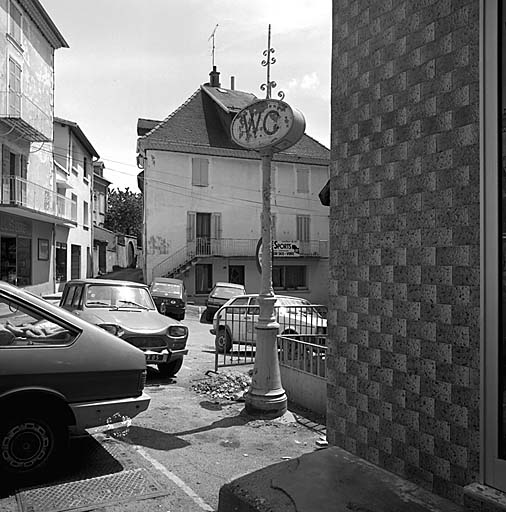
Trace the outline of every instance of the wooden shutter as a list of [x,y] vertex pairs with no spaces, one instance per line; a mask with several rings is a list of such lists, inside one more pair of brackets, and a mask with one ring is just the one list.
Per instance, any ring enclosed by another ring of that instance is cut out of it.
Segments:
[[[10,193],[11,189],[10,166],[10,150],[8,146],[2,144],[2,202],[8,202],[11,200]],[[12,184],[12,189],[14,186]]]
[[214,239],[221,239],[222,235],[221,218],[221,213],[217,212],[213,213],[212,212],[211,229],[211,238]]
[[187,242],[191,242],[195,240],[196,220],[196,212],[187,211]]
[[310,241],[310,217],[305,215],[301,215],[296,217],[296,221],[297,239],[299,241]]
[[206,159],[200,159],[200,185],[203,186],[208,186],[209,181],[208,177],[209,165],[209,161]]

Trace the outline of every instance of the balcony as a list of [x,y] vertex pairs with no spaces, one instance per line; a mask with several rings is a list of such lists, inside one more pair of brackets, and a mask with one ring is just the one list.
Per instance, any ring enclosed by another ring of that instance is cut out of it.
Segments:
[[17,93],[13,91],[0,91],[0,120],[18,134],[31,142],[48,142],[52,140],[52,118],[50,113],[50,109],[46,112],[25,95],[21,93]]
[[[153,267],[153,277],[173,275],[183,272],[197,259],[205,257],[255,257],[258,239],[229,239],[197,238],[175,252]],[[308,241],[273,242],[274,252],[274,257],[300,257],[329,258],[328,240],[312,240]]]
[[24,213],[16,212],[30,218],[39,218],[46,221],[48,216],[64,221],[67,221],[73,224],[77,224],[77,204],[68,198],[58,194],[54,191],[28,181],[18,176],[4,176],[1,180],[1,184],[0,207],[18,207],[24,211]]

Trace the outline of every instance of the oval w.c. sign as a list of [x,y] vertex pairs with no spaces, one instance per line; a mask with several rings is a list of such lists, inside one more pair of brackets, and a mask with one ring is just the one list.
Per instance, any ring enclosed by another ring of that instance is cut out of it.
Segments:
[[303,136],[305,128],[305,120],[301,112],[291,107],[285,102],[274,99],[267,99],[252,103],[239,112],[234,118],[231,125],[231,138],[239,145],[247,149],[260,151],[268,149],[273,152],[279,152],[292,146]]

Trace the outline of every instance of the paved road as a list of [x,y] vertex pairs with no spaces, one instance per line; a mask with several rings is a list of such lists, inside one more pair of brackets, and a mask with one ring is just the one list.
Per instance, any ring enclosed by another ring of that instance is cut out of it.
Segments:
[[[134,419],[126,435],[113,438],[100,434],[73,441],[63,477],[70,481],[73,489],[78,488],[77,496],[89,498],[94,493],[103,500],[104,493],[119,493],[135,487],[124,478],[144,469],[160,485],[166,495],[139,500],[125,498],[125,503],[96,506],[102,512],[136,511],[211,511],[217,509],[219,489],[224,483],[246,473],[314,450],[323,430],[322,426],[307,420],[303,416],[289,414],[281,419],[268,421],[249,417],[243,413],[243,403],[224,400],[216,400],[196,392],[191,386],[206,378],[206,371],[214,369],[214,338],[209,332],[210,325],[200,323],[199,307],[192,306],[184,322],[189,328],[189,353],[179,374],[172,380],[162,379],[154,368],[150,370],[146,389],[152,400],[150,409]],[[37,490],[20,492],[17,497],[37,503],[44,508],[33,508],[34,512],[47,512],[56,508],[45,504],[48,499],[69,500],[70,493],[66,487],[56,487],[61,480],[44,482]],[[18,512],[15,492],[10,490],[0,493],[0,512]],[[246,372],[251,366],[233,370]],[[98,489],[101,481],[107,490]]]

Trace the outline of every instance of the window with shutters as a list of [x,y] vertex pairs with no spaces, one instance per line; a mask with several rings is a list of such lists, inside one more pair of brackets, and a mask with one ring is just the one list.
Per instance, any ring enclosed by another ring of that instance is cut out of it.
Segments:
[[16,117],[19,117],[21,114],[21,67],[14,59],[10,58],[9,59],[9,115]]
[[309,187],[310,169],[307,167],[298,167],[296,171],[296,189],[297,193],[310,193]]
[[310,215],[296,215],[296,232],[298,241],[310,241]]
[[22,15],[21,11],[12,0],[9,3],[9,12],[10,16],[9,25],[9,36],[17,43],[21,46],[22,40]]
[[192,185],[197,186],[207,187],[209,183],[208,180],[208,170],[209,164],[208,159],[200,158],[192,158]]

